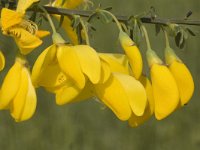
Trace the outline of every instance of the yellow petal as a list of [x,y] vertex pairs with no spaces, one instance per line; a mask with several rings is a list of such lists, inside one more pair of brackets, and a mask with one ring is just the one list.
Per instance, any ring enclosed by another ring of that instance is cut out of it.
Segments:
[[101,69],[101,65],[100,60],[95,50],[89,46],[87,45],[76,45],[78,46],[73,46],[74,52],[75,50],[77,57],[78,55],[78,60],[76,60],[80,62],[81,69],[84,74],[88,77],[91,82],[95,84],[99,82],[100,81]]
[[22,21],[23,15],[23,14],[17,12],[6,8],[3,8],[1,11],[1,23],[2,29],[3,31],[8,29],[13,26],[18,24]]
[[137,116],[134,114],[133,113],[128,121],[130,126],[133,127],[137,127],[142,124],[150,118],[152,114],[151,115],[151,111],[148,103],[147,102],[147,106],[143,115],[141,116]]
[[69,80],[67,76],[62,72],[58,64],[52,64],[48,66],[43,69],[40,76],[38,80],[38,85],[45,87],[53,87],[55,88],[61,86],[66,82],[68,81],[66,80]]
[[14,37],[15,41],[19,48],[21,53],[25,55],[29,53],[34,49],[41,45],[42,43],[42,42],[37,36],[33,35],[27,31],[22,28],[16,27],[9,30],[10,35]]
[[36,36],[40,38],[46,37],[46,36],[50,35],[50,32],[48,31],[43,30],[39,30],[36,32]]
[[150,70],[151,78],[152,81],[153,95],[155,102],[155,115],[158,120],[164,119],[166,117],[170,114],[177,108],[179,101],[179,93],[177,85],[175,80],[173,76],[169,70],[166,66],[157,64],[153,64]]
[[77,86],[82,89],[85,85],[85,78],[83,72],[82,74],[81,66],[79,60],[79,59],[76,52],[75,51],[72,47],[73,46],[60,46],[58,49],[57,57],[58,59],[59,65],[62,71],[73,80],[74,80]]
[[22,114],[25,104],[27,94],[29,85],[28,84],[29,80],[28,82],[28,77],[25,71],[23,70],[25,69],[22,69],[21,74],[21,79],[22,79],[20,83],[19,89],[13,100],[11,104],[11,114],[13,118],[17,121],[20,121],[20,118]]
[[113,74],[115,75],[123,87],[126,93],[127,93],[127,97],[129,101],[131,108],[135,115],[140,116],[142,116],[145,110],[147,102],[147,98],[145,89],[143,85],[137,80],[133,77],[132,76],[124,75],[117,73]]
[[141,77],[139,79],[140,83],[141,82],[145,89],[147,97],[150,114],[153,114],[154,112],[154,102],[153,91],[151,83],[147,77],[143,75],[141,75]]
[[26,96],[26,98],[23,105],[19,118],[15,118],[17,122],[23,121],[27,120],[32,117],[36,109],[37,100],[36,93],[31,81],[30,75],[27,69],[25,67],[24,70],[25,71],[28,78],[28,90]]
[[139,80],[145,88],[148,102],[145,109],[144,114],[141,116],[136,116],[133,112],[129,120],[129,125],[132,127],[137,127],[142,124],[149,119],[152,115],[154,111],[154,104],[153,93],[151,84],[147,77],[146,77],[142,75],[141,76]]
[[77,7],[82,3],[85,1],[83,0],[65,0],[63,4],[63,1],[61,0],[57,0],[54,2],[54,6],[59,7],[68,8],[69,9],[73,9]]
[[4,108],[8,107],[9,103],[10,103],[17,93],[18,92],[21,80],[21,76],[22,66],[17,60],[15,63],[8,72],[3,82],[2,87],[0,93],[0,109],[4,109]]
[[0,71],[2,71],[4,69],[5,65],[5,58],[1,50],[0,52]]
[[40,1],[38,0],[19,0],[17,6],[17,12],[19,12],[25,14],[26,9],[30,7],[33,3]]
[[111,53],[105,53],[103,54],[107,55],[115,60],[126,68],[126,70],[130,71],[129,70],[129,62],[127,56],[123,54]]
[[100,58],[101,62],[101,78],[99,82],[100,83],[105,83],[109,78],[111,74],[111,72],[110,67],[108,63],[101,59]]
[[133,73],[133,75],[137,80],[141,76],[143,67],[143,63],[141,54],[138,48],[135,44],[129,37],[129,36],[125,34],[127,33],[121,32],[120,33],[120,41],[123,48],[127,56],[130,63],[131,68]]
[[172,61],[174,62],[169,66],[169,68],[173,75],[176,81],[179,91],[180,95],[181,103],[182,106],[188,103],[188,102],[191,98],[193,94],[194,90],[194,84],[192,76],[190,73],[190,72],[186,66],[181,62],[176,61]]
[[50,46],[43,51],[39,56],[35,62],[35,64],[33,66],[31,78],[34,86],[36,87],[39,86],[38,84],[40,76],[43,73],[41,73],[43,69],[51,63],[52,63],[53,60],[55,56],[53,58],[53,55],[55,55],[56,47],[56,45],[52,45]]
[[59,106],[60,105],[66,104],[74,102],[79,102],[87,99],[92,97],[93,96],[92,87],[91,83],[87,83],[85,87],[82,90],[77,87],[73,82],[68,82],[67,85],[66,85],[61,88],[56,93],[56,102]]
[[108,63],[110,68],[112,72],[119,72],[125,74],[129,74],[129,71],[126,69],[128,68],[126,68],[121,64],[119,63],[121,62],[119,59],[119,61],[113,56],[107,54],[99,53],[99,57],[107,63]]
[[[94,85],[96,94],[116,115],[120,120],[128,120],[130,117],[132,113],[132,108],[134,112],[134,113],[138,115],[142,115],[144,111],[144,109],[146,105],[146,94],[144,89],[142,85],[136,80],[132,77],[127,75],[116,73],[115,73],[110,76],[109,80],[103,84],[100,84]],[[142,97],[137,97],[140,96]]]

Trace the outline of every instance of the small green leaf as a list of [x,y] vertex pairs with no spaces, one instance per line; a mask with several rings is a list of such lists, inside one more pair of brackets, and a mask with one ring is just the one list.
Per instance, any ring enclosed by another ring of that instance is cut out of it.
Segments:
[[161,30],[161,26],[157,24],[155,26],[156,33],[156,37],[160,32]]

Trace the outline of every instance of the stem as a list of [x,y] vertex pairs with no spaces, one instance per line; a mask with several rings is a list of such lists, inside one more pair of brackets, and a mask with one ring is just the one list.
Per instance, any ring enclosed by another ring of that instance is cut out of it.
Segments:
[[170,45],[168,36],[167,31],[163,29],[164,35],[165,35],[165,39],[166,47],[170,47]]
[[[80,22],[83,29],[85,33],[86,43],[88,45],[90,45],[89,36],[88,35],[88,31],[85,25],[83,20],[80,18]],[[79,15],[79,17],[80,17],[80,16]]]
[[56,29],[52,20],[49,14],[46,14],[48,20],[52,29],[53,33],[57,33]]
[[52,29],[53,33],[57,33],[56,29],[52,20],[49,14],[44,7],[40,6],[39,7],[45,14]]
[[[143,17],[142,16],[141,20],[143,23],[156,24],[167,25],[169,23],[182,24],[189,25],[193,25],[200,26],[200,20],[194,20],[186,19],[188,20],[180,19],[176,19],[160,18],[156,18],[152,19],[152,17],[145,17],[147,16]],[[95,11],[74,10],[62,8],[58,8],[49,6],[44,6],[48,13],[53,14],[64,15],[68,16],[79,15],[83,17],[90,17],[94,12]],[[128,20],[130,16],[119,15],[115,15],[118,20],[121,21],[126,21]]]
[[120,23],[116,17],[115,15],[114,15],[110,12],[106,10],[99,10],[102,12],[106,13],[112,17],[116,24],[119,30],[119,31],[123,31]]
[[144,25],[141,25],[141,28],[144,34],[147,46],[147,50],[151,50],[150,40],[149,39],[147,31]]

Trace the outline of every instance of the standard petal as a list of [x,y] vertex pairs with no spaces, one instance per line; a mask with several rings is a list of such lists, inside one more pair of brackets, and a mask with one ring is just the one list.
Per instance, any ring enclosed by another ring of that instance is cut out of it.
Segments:
[[173,76],[169,70],[166,66],[157,64],[153,64],[150,70],[151,78],[152,81],[153,95],[155,102],[155,115],[158,120],[164,119],[166,117],[174,111],[177,107],[179,103],[179,93],[177,85],[175,80]]
[[41,45],[42,43],[42,42],[37,36],[33,35],[24,29],[19,27],[14,27],[16,28],[12,28],[9,30],[9,34],[14,37],[15,41],[19,48],[21,53],[25,55],[29,53],[34,49]]
[[[39,78],[43,69],[51,63],[52,63],[53,56],[54,54],[50,54],[53,52],[54,53],[55,49],[56,49],[56,45],[52,45],[50,46],[41,53],[35,62],[35,64],[33,66],[31,77],[33,84],[35,87],[39,86],[39,84],[38,86]],[[53,49],[53,51],[51,51],[49,50]]]
[[21,74],[21,80],[19,89],[12,102],[10,105],[10,109],[12,117],[14,118],[16,122],[19,122],[24,108],[27,96],[29,85],[28,77],[24,69],[22,69]]
[[123,85],[124,91],[125,91],[130,104],[131,108],[135,115],[140,116],[142,116],[145,110],[147,102],[147,98],[145,89],[143,85],[137,80],[133,77],[132,76],[124,75],[118,73],[114,73],[115,76],[121,84],[122,87]]
[[76,53],[72,47],[70,46],[60,46],[58,49],[57,57],[58,59],[59,65],[62,71],[73,80],[74,80],[78,87],[82,89],[85,85],[85,78],[83,73],[82,72],[81,67],[79,61],[79,59]]
[[116,60],[118,59],[113,56],[107,54],[99,53],[99,57],[103,60],[108,64],[109,64],[110,70],[113,72],[119,72],[125,74],[129,74],[129,72],[127,68],[122,64],[121,65],[121,60]]
[[20,117],[17,119],[16,120],[17,122],[24,121],[30,119],[33,115],[36,109],[37,102],[37,98],[36,93],[31,81],[30,75],[27,69],[25,67],[24,70],[25,71],[28,78],[28,90],[25,101],[23,107],[21,111]]
[[1,50],[0,52],[0,71],[2,71],[4,69],[5,65],[5,58]]
[[194,82],[191,74],[187,67],[181,62],[177,61],[175,61],[171,64],[170,64],[169,68],[173,75],[176,81],[179,91],[180,95],[181,103],[182,106],[188,103],[188,102],[191,98],[193,94],[194,90]]
[[[103,84],[100,84],[94,85],[96,94],[99,99],[112,110],[119,119],[124,121],[129,119],[131,115],[132,111],[129,103],[130,97],[128,94],[132,94],[128,91],[127,92],[126,86],[125,88],[123,83],[122,85],[120,81],[121,79],[122,78],[118,78],[115,74],[112,74],[108,80]],[[127,75],[123,75],[121,76],[126,76],[127,78]],[[130,89],[132,88],[130,87],[129,87]],[[125,81],[127,81],[126,79]]]
[[1,22],[2,30],[5,31],[6,34],[7,32],[6,30],[13,26],[18,24],[22,21],[23,15],[23,14],[17,12],[6,8],[3,8],[1,11]]
[[100,57],[99,59],[98,55],[94,49],[87,45],[76,45],[78,46],[73,46],[74,52],[75,50],[77,57],[78,55],[78,60],[76,60],[80,62],[81,69],[83,73],[87,76],[92,83],[97,84],[100,80],[101,72],[101,68]]
[[6,108],[15,96],[16,95],[18,91],[20,86],[21,78],[22,65],[18,62],[16,61],[15,63],[8,72],[3,82],[0,93],[0,109],[2,109]]

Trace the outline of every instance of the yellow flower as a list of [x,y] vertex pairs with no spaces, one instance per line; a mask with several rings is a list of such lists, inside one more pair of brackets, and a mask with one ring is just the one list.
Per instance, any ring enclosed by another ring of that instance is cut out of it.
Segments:
[[138,78],[140,77],[142,73],[143,63],[141,54],[138,48],[132,40],[125,32],[121,31],[120,30],[120,34],[119,37],[121,45],[125,52],[127,56],[130,63],[130,64],[132,71],[133,75],[136,79],[140,79]]
[[5,58],[1,50],[0,52],[0,71],[2,71],[4,69],[5,65]]
[[101,84],[96,84],[94,85],[95,89],[95,92],[98,98],[114,112],[119,119],[124,121],[129,119],[131,117],[132,111],[135,115],[140,116],[142,116],[144,112],[146,105],[146,95],[145,90],[141,83],[131,76],[117,72],[111,74],[109,78],[105,83]]
[[32,79],[34,86],[44,86],[47,90],[56,94],[56,102],[60,105],[71,102],[78,96],[80,99],[84,99],[84,97],[91,97],[89,96],[84,96],[84,93],[81,91],[88,91],[88,95],[92,95],[89,89],[90,85],[87,80],[94,84],[100,82],[101,72],[101,64],[100,60],[96,51],[89,46],[85,45],[81,45],[73,46],[61,44],[54,44],[45,50],[44,50],[38,58],[35,63],[33,67],[32,74]]
[[19,0],[18,3],[16,11],[11,10],[6,8],[3,8],[1,12],[1,22],[3,34],[11,36],[15,39],[15,41],[19,48],[22,54],[27,54],[29,53],[35,48],[42,44],[42,42],[39,38],[40,36],[37,25],[33,22],[29,20],[26,19],[25,16],[26,9],[32,5],[35,1],[36,2],[40,0]]
[[148,65],[149,63],[151,79],[152,83],[153,95],[155,103],[155,117],[159,120],[163,119],[173,112],[177,107],[179,102],[179,93],[177,85],[175,80],[172,74],[168,68],[163,64],[162,60],[158,57],[154,51],[150,50],[148,50],[147,53]]
[[37,100],[35,90],[32,84],[32,83],[29,72],[25,65],[26,65],[26,61],[20,58],[17,58],[14,65],[11,68],[7,74],[3,82],[0,93],[0,109],[10,109],[10,112],[12,116],[15,120],[17,122],[23,121],[29,119],[34,114],[36,107]]
[[170,47],[167,47],[165,50],[165,56],[166,62],[169,66],[169,68],[175,79],[179,90],[180,97],[180,101],[182,106],[188,103],[188,102],[191,98],[193,94],[194,90],[194,84],[192,76],[190,72],[184,63],[181,61]]
[[144,113],[142,116],[136,116],[136,115],[132,113],[132,114],[129,120],[129,125],[132,127],[136,127],[140,125],[150,118],[154,112],[154,101],[152,88],[151,84],[149,80],[146,76],[142,75],[141,76],[139,80],[145,88],[147,96],[147,101],[148,99],[147,103]]

